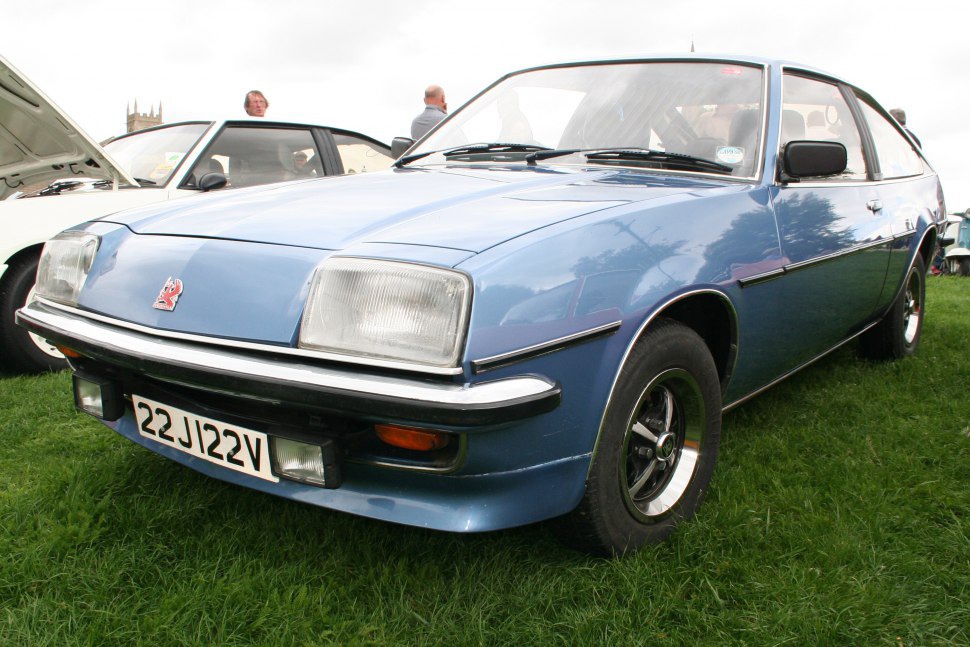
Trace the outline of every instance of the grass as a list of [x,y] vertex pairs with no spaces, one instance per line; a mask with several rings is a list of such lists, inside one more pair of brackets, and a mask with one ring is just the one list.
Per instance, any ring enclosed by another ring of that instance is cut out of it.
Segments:
[[210,480],[146,451],[73,410],[67,374],[0,378],[0,644],[23,645],[351,645],[648,644],[755,645],[854,644],[903,646],[970,643],[970,330],[970,281],[955,277],[929,279],[927,319],[918,355],[899,363],[869,364],[856,360],[850,348],[838,352],[726,416],[721,453],[710,496],[697,517],[666,542],[617,561],[592,559],[560,547],[547,524],[485,535],[452,535],[390,525],[293,503]]

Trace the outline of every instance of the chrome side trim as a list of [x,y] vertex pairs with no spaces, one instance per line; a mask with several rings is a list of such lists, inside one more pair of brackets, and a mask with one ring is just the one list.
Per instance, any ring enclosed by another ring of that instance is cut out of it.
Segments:
[[761,274],[737,280],[739,284],[742,288],[761,283],[783,276],[786,270],[782,267]]
[[17,312],[17,323],[39,335],[70,347],[86,357],[164,381],[263,399],[270,398],[364,416],[382,416],[424,422],[454,425],[482,425],[521,419],[549,411],[558,406],[561,394],[559,384],[542,376],[524,375],[475,384],[431,381],[426,378],[412,378],[356,372],[289,360],[285,357],[264,356],[144,334],[49,308],[35,301]]
[[612,334],[621,327],[622,321],[616,321],[610,323],[562,337],[558,339],[497,355],[472,361],[471,365],[474,374],[478,374],[501,367],[560,350],[569,346],[581,343]]
[[789,264],[777,269],[758,275],[738,280],[738,284],[743,288],[767,281],[787,274],[828,262],[869,249],[888,244],[899,238],[913,235],[914,230],[877,240],[855,245],[849,248],[818,257]]
[[362,357],[265,344],[186,333],[182,333],[150,327],[105,316],[68,306],[42,298],[38,298],[44,305],[77,317],[81,317],[109,325],[113,327],[122,328],[157,337],[203,344],[211,346],[219,346],[277,355],[285,355],[379,368],[437,375],[459,375],[464,370],[460,367],[437,367],[397,361]]

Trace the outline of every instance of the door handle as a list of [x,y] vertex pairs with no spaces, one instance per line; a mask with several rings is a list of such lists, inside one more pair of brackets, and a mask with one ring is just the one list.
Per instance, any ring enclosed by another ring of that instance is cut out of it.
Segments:
[[876,199],[872,199],[867,202],[867,209],[875,213],[881,211],[883,207],[882,206],[881,200]]

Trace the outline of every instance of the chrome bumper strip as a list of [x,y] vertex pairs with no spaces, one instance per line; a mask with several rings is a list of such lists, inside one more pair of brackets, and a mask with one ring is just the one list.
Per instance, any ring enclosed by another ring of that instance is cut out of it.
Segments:
[[17,324],[57,344],[62,344],[92,359],[162,380],[220,392],[305,405],[343,413],[449,425],[477,425],[498,423],[525,418],[554,409],[560,403],[560,386],[541,376],[526,375],[472,384],[463,384],[349,371],[298,361],[286,356],[269,357],[219,347],[168,339],[115,326],[34,302],[17,312]]

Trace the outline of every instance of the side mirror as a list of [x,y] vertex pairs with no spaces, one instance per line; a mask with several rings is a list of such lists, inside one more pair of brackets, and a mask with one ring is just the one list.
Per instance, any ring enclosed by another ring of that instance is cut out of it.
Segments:
[[227,185],[228,181],[227,177],[223,173],[215,172],[211,172],[202,176],[199,180],[198,185],[202,192],[206,192],[223,188]]
[[831,176],[843,173],[847,166],[847,153],[845,147],[841,144],[836,142],[814,141],[790,141],[786,145],[783,152],[783,171],[786,176],[793,179],[808,177]]
[[406,137],[396,137],[392,139],[391,148],[391,155],[394,159],[398,159],[408,151],[414,144],[414,140]]

